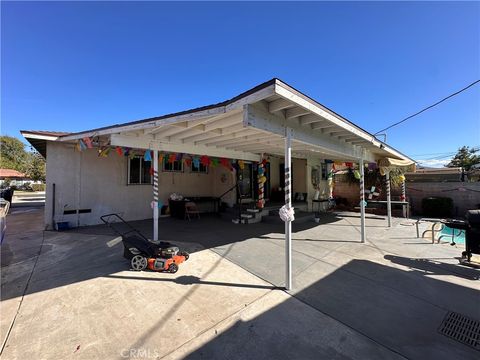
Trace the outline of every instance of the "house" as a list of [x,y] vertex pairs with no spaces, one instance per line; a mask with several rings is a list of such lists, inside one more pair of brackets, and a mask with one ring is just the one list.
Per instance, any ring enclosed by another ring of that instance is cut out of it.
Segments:
[[408,172],[405,174],[407,182],[453,182],[464,181],[465,175],[461,167],[441,168],[417,167],[415,172]]
[[24,184],[28,182],[31,183],[32,181],[27,175],[23,173],[16,170],[10,169],[0,169],[0,185],[4,184],[6,182],[4,181],[9,181],[10,185],[18,186],[22,186]]
[[[315,174],[328,173],[328,160],[340,160],[364,164],[375,163],[381,159],[392,159],[412,163],[411,159],[358,126],[282,81],[274,78],[226,101],[181,112],[73,133],[65,133],[25,130],[20,132],[46,159],[46,184],[45,225],[51,228],[59,218],[79,226],[97,224],[101,215],[114,212],[122,213],[127,220],[154,218],[154,238],[158,239],[158,218],[162,205],[167,203],[170,194],[177,193],[188,196],[221,198],[222,202],[233,206],[238,197],[262,208],[272,195],[285,197],[285,204],[290,204],[295,193],[304,194],[309,207],[317,189],[328,189],[328,180]],[[286,226],[286,240],[291,241],[290,228]],[[366,240],[363,220],[362,225],[362,241]],[[365,193],[362,187],[358,193]]]

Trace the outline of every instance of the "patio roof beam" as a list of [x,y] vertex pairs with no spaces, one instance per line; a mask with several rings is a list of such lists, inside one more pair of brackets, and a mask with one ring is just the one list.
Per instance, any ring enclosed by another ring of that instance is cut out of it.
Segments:
[[206,130],[206,125],[201,124],[189,129],[185,130],[170,136],[167,138],[171,141],[174,140],[178,140],[195,134],[208,132],[216,134],[222,134],[222,129],[213,129],[209,131]]
[[320,130],[334,127],[336,126],[328,122],[318,122],[320,123],[315,123],[311,124],[311,129],[316,130]]
[[262,138],[260,139],[247,141],[239,143],[233,144],[227,144],[221,145],[228,149],[240,149],[244,150],[251,151],[255,149],[264,150],[270,147],[275,146],[279,143],[277,142],[272,140],[266,141],[260,141],[266,139],[267,138]]
[[238,144],[242,145],[246,143],[258,143],[260,139],[261,140],[270,138],[267,135],[262,133],[261,134],[257,134],[238,137],[233,139],[219,140],[210,142],[205,145],[210,146],[218,146],[231,145]]
[[301,125],[306,125],[316,123],[322,123],[326,124],[329,123],[317,115],[312,114],[308,114],[300,117],[299,121]]
[[111,137],[111,146],[120,146],[141,149],[147,149],[170,152],[185,153],[200,155],[204,155],[237,159],[252,161],[259,161],[259,155],[255,153],[223,149],[219,149],[202,145],[198,145],[179,143],[172,143],[155,140],[151,140],[147,138],[134,137],[112,134]]
[[292,102],[282,98],[273,101],[268,104],[268,108],[269,112],[273,113],[279,111],[290,108],[296,106]]
[[301,107],[296,107],[294,108],[293,108],[286,110],[285,117],[287,119],[292,119],[300,117],[311,113],[310,111],[305,109]]
[[[359,149],[351,144],[339,141],[330,136],[306,129],[300,125],[293,125],[289,125],[293,133],[292,140],[294,140],[308,145],[312,145],[318,148],[332,153],[341,158],[359,158],[360,154]],[[244,110],[244,124],[269,133],[273,133],[281,136],[285,134],[286,122],[282,118],[270,113],[255,105],[245,105]],[[367,161],[374,161],[373,154],[367,152]]]
[[348,134],[349,132],[343,129],[336,129],[338,130],[328,131],[327,129],[326,133],[328,133],[330,135],[337,136],[334,134]]
[[232,139],[236,139],[245,136],[249,135],[253,135],[257,133],[251,129],[245,128],[244,129],[242,124],[242,130],[238,130],[229,134],[225,133],[225,134],[196,141],[195,140],[195,145],[210,145],[214,142],[227,140]]
[[[222,136],[215,132],[205,132],[203,133],[191,136],[186,136],[185,138],[181,138],[183,143],[194,142],[208,139],[219,138]],[[236,125],[222,129],[223,138],[229,137],[229,136],[249,131],[248,128],[244,128],[242,124],[236,124]],[[249,132],[252,133],[252,131]]]
[[241,113],[235,112],[235,113],[229,116],[220,118],[213,121],[205,125],[205,130],[208,131],[219,128],[223,128],[229,126],[242,122],[242,118]]

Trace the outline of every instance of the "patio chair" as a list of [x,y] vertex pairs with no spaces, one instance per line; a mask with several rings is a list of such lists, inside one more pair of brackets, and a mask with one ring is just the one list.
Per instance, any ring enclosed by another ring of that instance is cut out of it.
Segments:
[[185,203],[185,218],[188,218],[189,222],[191,220],[191,216],[189,215],[196,216],[199,220],[200,218],[200,213],[195,203],[191,201]]

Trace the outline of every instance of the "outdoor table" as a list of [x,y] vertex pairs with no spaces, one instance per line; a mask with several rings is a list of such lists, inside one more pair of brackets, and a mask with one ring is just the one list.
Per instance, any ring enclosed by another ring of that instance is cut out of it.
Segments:
[[[402,205],[403,209],[403,215],[405,218],[409,218],[409,202],[405,201],[400,201],[392,200],[391,203],[393,205]],[[367,200],[367,203],[370,204],[386,204],[389,203],[385,200]]]
[[175,200],[169,199],[170,216],[175,217],[181,219],[185,219],[185,204],[188,202],[200,203],[211,202],[213,206],[214,213],[218,213],[219,207],[219,198],[210,196],[188,196],[181,200]]

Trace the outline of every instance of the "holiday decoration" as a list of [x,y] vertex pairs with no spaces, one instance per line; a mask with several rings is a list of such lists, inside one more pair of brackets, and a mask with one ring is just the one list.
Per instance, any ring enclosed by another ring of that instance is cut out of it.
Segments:
[[84,136],[83,141],[88,149],[89,149],[93,148],[92,142],[90,138],[89,137],[85,137]]
[[123,148],[118,146],[117,146],[115,150],[119,156],[123,156]]
[[264,206],[265,201],[264,198],[264,184],[266,180],[266,178],[264,175],[264,166],[263,162],[259,162],[257,170],[258,176],[257,174],[258,190],[258,200],[257,205],[261,210]]
[[151,154],[150,150],[146,150],[144,154],[144,161],[150,161],[152,160],[151,155]]
[[200,166],[200,158],[198,156],[194,156],[192,159],[193,166],[195,166],[197,168],[201,167]]
[[210,164],[210,158],[208,156],[204,155],[200,157],[200,163],[205,166],[209,166]]

